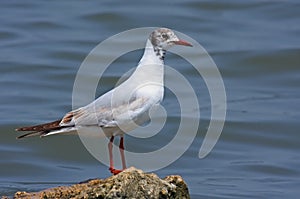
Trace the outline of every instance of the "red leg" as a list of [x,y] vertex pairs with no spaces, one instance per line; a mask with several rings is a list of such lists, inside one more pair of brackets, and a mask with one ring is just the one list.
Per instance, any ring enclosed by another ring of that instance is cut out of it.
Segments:
[[127,169],[126,168],[126,164],[124,152],[124,140],[123,136],[121,136],[120,141],[119,147],[121,158],[123,170]]
[[108,143],[109,157],[110,165],[109,169],[111,172],[114,168],[113,157],[113,150],[112,152],[113,146],[114,137],[113,135],[110,139],[110,142]]
[[118,170],[114,168],[113,157],[113,146],[114,136],[112,136],[108,145],[109,153],[110,166],[109,169],[112,174],[115,175],[121,172],[123,170]]

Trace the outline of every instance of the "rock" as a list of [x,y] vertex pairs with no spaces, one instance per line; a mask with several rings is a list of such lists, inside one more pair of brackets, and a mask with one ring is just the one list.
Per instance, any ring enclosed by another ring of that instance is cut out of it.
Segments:
[[168,176],[162,180],[156,175],[152,173],[149,174],[135,168],[131,167],[116,175],[103,180],[99,179],[91,180],[87,182],[73,185],[71,186],[63,186],[32,193],[20,192],[15,193],[14,198],[18,199],[47,198],[59,198],[88,199],[93,198],[104,199],[113,199],[117,198],[124,199],[126,198],[131,199],[149,199],[157,199],[155,198],[164,199],[188,199],[190,198],[187,186],[183,179],[179,176],[175,175]]

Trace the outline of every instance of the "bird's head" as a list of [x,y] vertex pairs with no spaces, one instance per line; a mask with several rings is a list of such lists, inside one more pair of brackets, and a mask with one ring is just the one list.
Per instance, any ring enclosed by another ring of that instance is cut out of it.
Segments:
[[154,48],[159,48],[164,50],[168,50],[171,47],[175,45],[192,46],[189,42],[179,39],[172,30],[165,28],[158,28],[150,34],[149,38]]

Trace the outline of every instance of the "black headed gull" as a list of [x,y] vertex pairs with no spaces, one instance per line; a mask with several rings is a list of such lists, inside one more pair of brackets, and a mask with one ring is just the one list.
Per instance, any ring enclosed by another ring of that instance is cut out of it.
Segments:
[[124,82],[110,91],[104,94],[91,103],[85,106],[69,112],[61,119],[49,123],[33,126],[17,128],[16,131],[32,131],[16,138],[23,138],[37,135],[41,137],[58,134],[64,134],[72,132],[76,132],[82,127],[96,127],[101,129],[110,140],[108,147],[109,151],[110,169],[111,173],[116,174],[122,171],[114,168],[113,161],[113,155],[112,151],[114,136],[121,136],[119,146],[123,170],[126,166],[124,152],[123,134],[132,130],[149,120],[148,114],[151,107],[158,105],[162,101],[164,92],[163,75],[164,77],[164,57],[167,49],[175,45],[192,46],[191,44],[178,38],[172,30],[165,28],[159,28],[152,32],[147,40],[143,56],[140,61],[133,74]]

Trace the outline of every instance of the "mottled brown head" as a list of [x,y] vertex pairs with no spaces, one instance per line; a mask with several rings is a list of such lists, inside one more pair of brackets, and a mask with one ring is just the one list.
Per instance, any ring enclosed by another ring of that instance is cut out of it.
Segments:
[[188,46],[192,46],[191,44],[183,40],[181,40],[177,37],[173,31],[167,28],[161,28],[157,29],[150,34],[149,38],[154,48],[160,48],[164,50],[167,50],[174,45],[181,45]]

